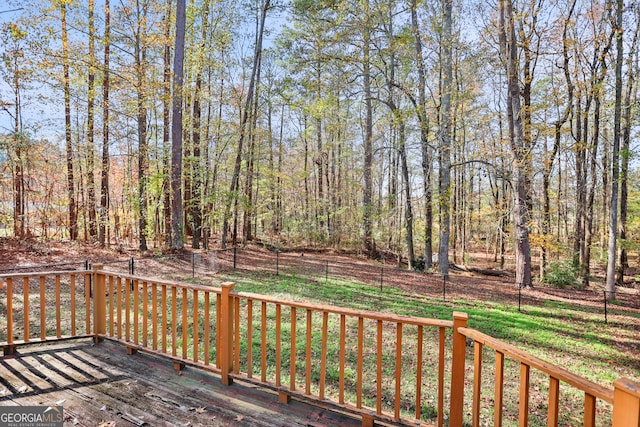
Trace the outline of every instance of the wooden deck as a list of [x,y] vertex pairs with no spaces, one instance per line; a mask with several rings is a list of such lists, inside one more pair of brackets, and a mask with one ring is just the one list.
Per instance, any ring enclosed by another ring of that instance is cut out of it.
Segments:
[[19,347],[17,354],[0,358],[0,406],[13,405],[63,405],[65,413],[65,425],[90,426],[102,425],[117,426],[293,426],[361,426],[361,420],[330,410],[293,400],[288,404],[279,403],[277,394],[269,389],[237,381],[229,387],[221,385],[220,377],[200,369],[187,367],[179,373],[174,370],[172,361],[143,353],[128,356],[124,346],[108,341],[96,345],[86,339],[40,345],[36,344]]

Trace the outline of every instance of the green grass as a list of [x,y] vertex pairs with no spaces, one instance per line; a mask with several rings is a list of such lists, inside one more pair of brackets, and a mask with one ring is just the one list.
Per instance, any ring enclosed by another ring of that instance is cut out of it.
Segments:
[[[469,326],[520,348],[540,358],[567,369],[590,380],[609,387],[615,379],[622,377],[640,380],[640,360],[616,345],[616,340],[625,339],[638,344],[637,327],[638,313],[619,310],[614,312],[615,317],[605,324],[602,313],[592,308],[564,302],[547,301],[536,305],[524,304],[520,309],[494,302],[454,299],[445,301],[422,295],[405,293],[393,288],[381,288],[352,280],[330,279],[312,279],[291,276],[243,273],[224,276],[224,280],[236,282],[236,290],[272,295],[287,299],[331,304],[343,307],[441,319],[452,319],[453,311],[463,311],[469,314]],[[531,371],[531,425],[546,425],[546,391],[548,387],[548,376]],[[509,384],[505,384],[505,425],[510,425],[510,420],[517,416],[519,366],[511,361],[504,376]],[[584,394],[563,385],[561,393],[565,407],[561,412],[563,425],[576,425],[580,423]],[[484,349],[483,396],[488,399],[493,397],[493,352]],[[609,425],[610,410],[608,405],[600,403],[598,407],[598,425]],[[482,414],[490,418],[493,409],[487,404]],[[472,373],[468,373],[468,379],[472,381]],[[470,394],[465,402],[470,405]],[[391,370],[395,361],[389,361]],[[473,366],[470,358],[467,366]]]

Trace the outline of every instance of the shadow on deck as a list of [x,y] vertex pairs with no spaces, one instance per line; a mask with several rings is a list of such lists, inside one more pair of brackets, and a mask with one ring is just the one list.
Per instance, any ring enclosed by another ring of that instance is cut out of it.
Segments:
[[42,345],[35,344],[20,347],[17,353],[0,359],[0,406],[15,405],[60,405],[64,407],[65,425],[91,426],[102,425],[133,426],[314,426],[360,426],[361,421],[332,410],[324,409],[294,399],[287,405],[278,402],[278,395],[270,389],[237,381],[230,387],[221,385],[219,376],[202,370],[188,367],[178,373],[169,359],[141,353],[127,355],[125,347],[117,343],[106,341],[97,345],[86,339]]

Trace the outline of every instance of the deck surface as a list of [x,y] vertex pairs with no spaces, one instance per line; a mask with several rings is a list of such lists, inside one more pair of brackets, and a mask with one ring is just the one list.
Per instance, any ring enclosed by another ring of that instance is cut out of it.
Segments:
[[333,411],[312,406],[304,402],[293,400],[288,404],[279,404],[277,394],[270,390],[237,381],[229,387],[223,386],[218,376],[196,368],[186,367],[179,376],[170,360],[141,353],[127,356],[125,346],[107,341],[95,346],[89,339],[42,345],[30,345],[17,348],[17,354],[0,358],[0,406],[15,405],[60,405],[64,407],[65,425],[74,426],[243,426],[361,426],[361,421]]

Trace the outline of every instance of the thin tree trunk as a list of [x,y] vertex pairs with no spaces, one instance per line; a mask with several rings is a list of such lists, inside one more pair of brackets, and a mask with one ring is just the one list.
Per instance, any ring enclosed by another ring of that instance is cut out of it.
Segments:
[[60,5],[61,11],[62,41],[63,49],[64,100],[65,110],[65,130],[66,152],[67,174],[68,211],[69,219],[69,235],[71,240],[74,241],[78,239],[78,229],[74,182],[73,146],[71,128],[70,82],[69,69],[69,52],[68,37],[66,15],[66,4],[62,1]]
[[364,16],[365,22],[363,26],[363,82],[365,109],[364,159],[363,170],[364,187],[363,192],[363,235],[364,250],[367,255],[374,258],[376,254],[375,245],[373,239],[372,220],[373,212],[372,195],[373,185],[372,174],[373,152],[373,121],[372,112],[370,75],[371,71],[370,56],[371,30],[369,22],[369,0],[364,0]]
[[90,239],[92,240],[96,238],[98,234],[97,230],[96,213],[95,178],[94,174],[95,170],[95,145],[94,141],[95,87],[95,36],[94,13],[94,0],[89,0],[88,4],[89,22],[89,55],[88,78],[87,121],[87,180],[88,202],[89,230]]
[[450,182],[451,162],[451,103],[452,81],[452,0],[442,0],[443,14],[443,19],[442,74],[442,92],[439,151],[439,192],[440,202],[439,206],[440,222],[440,232],[438,257],[439,263],[439,273],[447,279],[449,271],[449,245],[451,229],[450,225],[451,205],[451,186]]
[[146,48],[144,45],[146,42],[146,8],[143,6],[143,12],[141,17],[140,5],[138,4],[137,11],[138,27],[136,31],[135,48],[135,54],[137,81],[136,83],[137,97],[137,126],[138,148],[138,185],[139,231],[139,251],[147,251],[147,209],[148,197],[147,193],[148,167],[147,113],[146,98]]
[[99,234],[98,238],[101,246],[108,246],[109,242],[107,237],[108,233],[109,217],[109,95],[110,73],[109,69],[110,57],[110,0],[105,0],[104,10],[105,14],[104,56],[103,96],[103,139],[101,179],[100,213]]
[[423,178],[423,186],[425,201],[424,213],[425,217],[424,242],[424,270],[426,271],[430,269],[432,265],[433,250],[432,235],[433,214],[431,176],[432,158],[430,153],[431,149],[428,144],[429,122],[426,113],[426,78],[421,39],[418,22],[416,0],[411,0],[410,4],[412,20],[412,30],[415,42],[416,56],[416,60],[418,75],[418,117],[420,125],[421,145],[421,154]]
[[615,96],[614,119],[614,130],[612,156],[611,196],[610,211],[608,254],[606,282],[605,288],[609,299],[614,301],[616,294],[615,281],[617,250],[618,203],[619,158],[621,131],[622,95],[622,76],[623,54],[623,0],[617,0],[616,5],[616,41],[617,53],[615,65]]
[[[628,196],[628,177],[630,150],[630,145],[632,122],[631,114],[632,108],[632,93],[637,89],[635,86],[635,73],[638,73],[637,63],[634,72],[634,59],[637,61],[638,54],[637,50],[638,38],[640,30],[640,8],[636,8],[636,27],[633,38],[627,63],[628,77],[626,88],[626,92],[623,106],[624,110],[624,128],[622,131],[622,141],[621,152],[622,154],[620,175],[620,240],[625,243],[627,236]],[[629,268],[628,261],[627,249],[626,245],[622,245],[620,252],[620,261],[618,267],[616,281],[617,285],[624,285],[624,279],[625,269]]]

